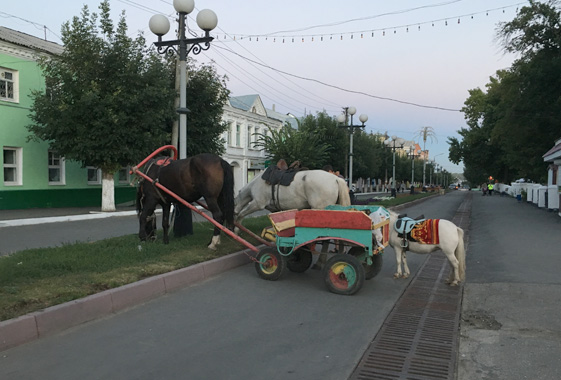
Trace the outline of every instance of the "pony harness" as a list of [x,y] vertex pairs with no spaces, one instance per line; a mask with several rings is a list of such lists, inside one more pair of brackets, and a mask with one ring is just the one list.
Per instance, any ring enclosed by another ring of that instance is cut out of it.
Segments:
[[151,160],[151,161],[147,168],[145,172],[148,176],[149,169],[154,165],[158,166],[157,167],[157,173],[154,179],[153,177],[151,183],[153,185],[156,192],[162,201],[167,204],[168,203],[166,199],[155,184],[155,183],[159,182],[159,177],[162,166],[163,167],[168,165],[174,160],[170,157],[161,157],[163,158],[158,158]]
[[400,215],[395,223],[394,228],[401,239],[401,247],[407,248],[409,244],[409,241],[416,242],[420,244],[439,244],[439,219],[426,219],[422,216],[416,219],[411,218],[404,215]]

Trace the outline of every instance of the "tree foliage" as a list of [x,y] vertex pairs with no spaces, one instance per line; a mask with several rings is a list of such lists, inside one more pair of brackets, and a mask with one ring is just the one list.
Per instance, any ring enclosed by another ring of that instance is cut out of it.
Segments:
[[508,70],[499,70],[486,86],[486,93],[479,89],[471,90],[463,110],[468,127],[459,131],[462,141],[453,138],[449,139],[451,160],[457,164],[462,159],[466,167],[465,176],[473,184],[480,183],[491,175],[506,183],[521,177],[539,181],[545,181],[547,172],[542,156],[560,135],[561,115],[561,43],[561,19],[557,0],[544,3],[530,0],[530,4],[522,8],[514,20],[499,25],[497,35],[505,51],[519,53],[519,57]]
[[220,135],[228,128],[227,123],[222,121],[223,107],[228,100],[230,93],[226,86],[226,77],[220,77],[213,66],[207,65],[202,65],[196,68],[194,63],[189,63],[189,80],[187,84],[187,107],[190,111],[187,115],[187,155],[192,156],[197,154],[206,152],[220,154],[224,153],[224,142]]
[[[259,136],[257,144],[268,152],[268,157],[273,163],[282,158],[289,163],[299,159],[303,165],[312,169],[319,169],[328,164],[342,173],[347,173],[350,137],[348,129],[341,128],[334,117],[328,116],[324,111],[315,115],[308,115],[299,122],[299,130],[294,129],[288,124],[278,131],[272,130]],[[362,178],[391,179],[393,169],[393,153],[383,145],[384,135],[367,133],[357,128],[353,135],[353,179]],[[412,165],[411,158],[396,153],[396,180],[400,182],[411,181]],[[420,182],[422,178],[423,162],[417,159],[415,163],[415,181]]]
[[302,165],[311,169],[320,169],[325,163],[328,156],[329,145],[321,142],[317,135],[304,133],[302,131],[293,129],[290,125],[287,124],[278,130],[269,129],[269,133],[259,133],[256,146],[262,147],[266,150],[268,159],[274,163],[281,159],[286,160],[289,164],[298,160],[302,163]]
[[324,144],[328,146],[327,155],[322,165],[328,164],[332,166],[334,170],[338,170],[343,174],[345,171],[346,161],[348,150],[349,140],[347,131],[339,126],[336,120],[325,112],[318,112],[315,116],[310,114],[302,119],[299,125],[299,131],[304,134],[314,136],[320,144]]
[[142,35],[134,39],[128,37],[124,11],[116,28],[110,18],[109,1],[103,1],[100,5],[101,14],[90,13],[87,6],[82,9],[81,17],[76,17],[62,25],[62,39],[65,49],[61,55],[41,60],[40,64],[46,80],[46,92],[34,92],[31,118],[34,123],[28,127],[34,138],[49,141],[51,148],[68,159],[78,161],[85,165],[98,167],[111,174],[121,167],[140,161],[149,152],[168,141],[168,136],[175,113],[173,106],[175,95],[173,84],[173,70],[153,52],[147,49]]

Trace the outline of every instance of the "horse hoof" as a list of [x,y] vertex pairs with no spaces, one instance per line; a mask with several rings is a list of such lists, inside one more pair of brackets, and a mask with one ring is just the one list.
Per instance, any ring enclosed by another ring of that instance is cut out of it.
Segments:
[[409,278],[409,274],[405,274],[401,277],[404,279],[405,279]]
[[208,245],[208,249],[215,251],[217,251],[217,247],[215,245],[211,244],[212,245]]
[[397,279],[401,278],[401,274],[397,273],[395,273],[393,277],[395,279]]

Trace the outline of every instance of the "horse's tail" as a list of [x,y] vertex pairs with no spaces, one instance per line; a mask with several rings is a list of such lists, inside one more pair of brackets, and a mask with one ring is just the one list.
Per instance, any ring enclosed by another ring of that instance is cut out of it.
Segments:
[[465,281],[465,273],[466,269],[465,256],[464,233],[462,228],[457,227],[458,239],[458,244],[455,251],[455,256],[459,263],[458,268],[460,281]]
[[351,205],[351,201],[349,193],[349,190],[344,180],[343,180],[339,178],[335,178],[337,179],[338,191],[338,197],[337,204],[344,206],[349,206]]
[[226,226],[233,227],[234,223],[234,179],[233,170],[229,163],[222,159],[221,160],[221,164],[223,169],[224,175],[224,181],[222,190],[220,194],[220,197],[222,205],[222,210]]

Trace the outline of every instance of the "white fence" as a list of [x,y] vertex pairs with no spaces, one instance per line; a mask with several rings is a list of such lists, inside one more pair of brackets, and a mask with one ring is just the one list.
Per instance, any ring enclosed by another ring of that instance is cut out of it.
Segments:
[[523,201],[522,193],[526,193],[526,202],[531,203],[540,208],[546,209],[550,211],[558,211],[561,217],[561,212],[559,212],[560,199],[561,195],[561,186],[552,185],[546,186],[540,184],[524,183],[511,183],[510,185],[504,184],[496,184],[495,189],[497,193],[504,193],[516,198],[520,201]]

